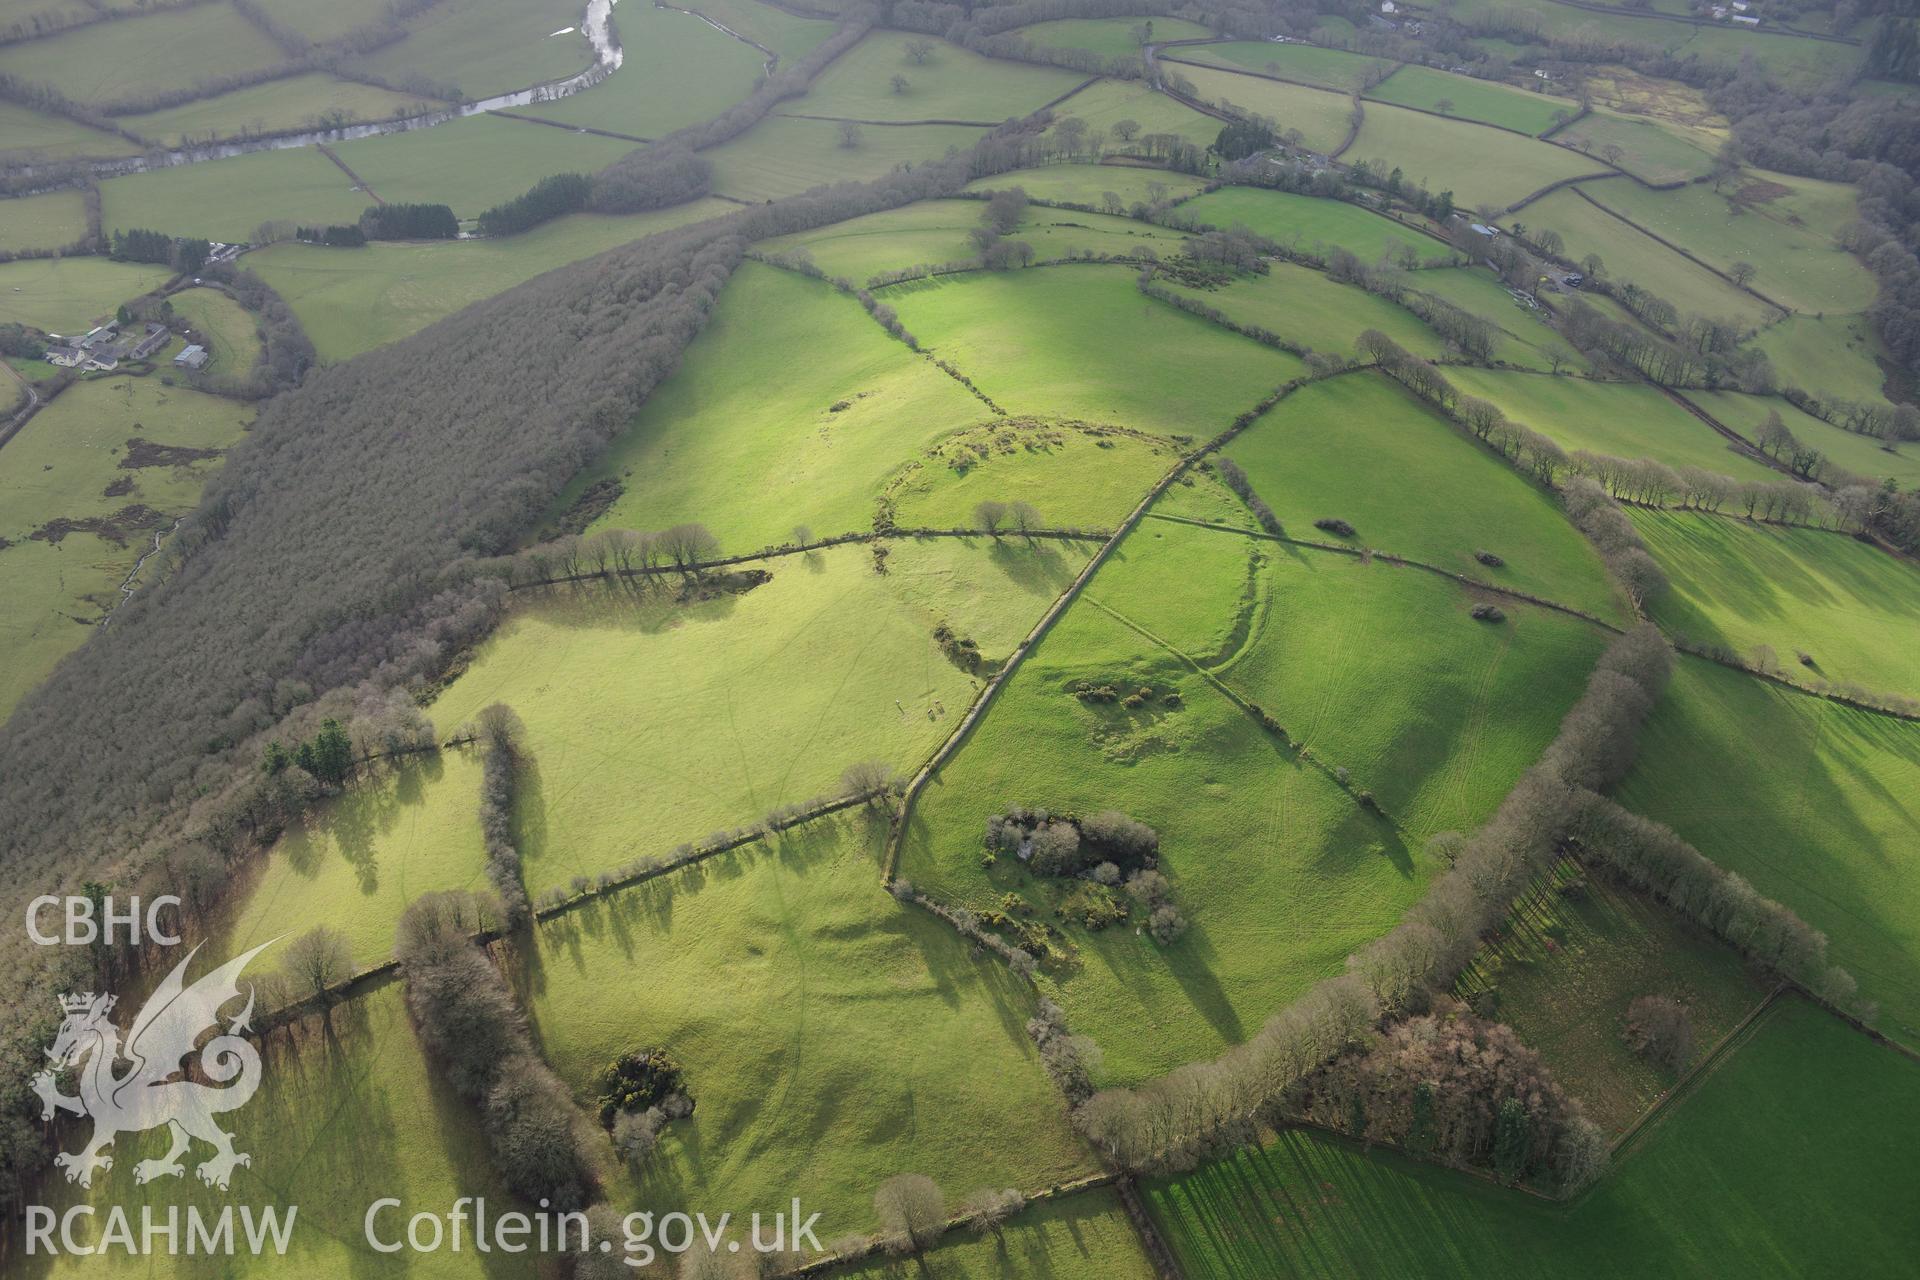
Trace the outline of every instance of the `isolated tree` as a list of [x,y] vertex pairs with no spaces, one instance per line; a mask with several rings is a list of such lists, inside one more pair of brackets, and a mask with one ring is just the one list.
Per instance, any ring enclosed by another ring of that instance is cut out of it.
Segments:
[[1058,121],[1055,130],[1070,153],[1076,153],[1082,149],[1089,131],[1089,126],[1085,120],[1076,116],[1068,116]]
[[1452,98],[1442,97],[1435,104],[1435,109],[1443,115],[1451,115],[1456,106]]
[[1744,260],[1738,260],[1731,264],[1729,271],[1729,275],[1736,284],[1745,288],[1758,275],[1758,268],[1754,263]]
[[1624,155],[1624,148],[1619,144],[1610,142],[1603,145],[1600,150],[1602,158],[1611,166],[1617,167],[1619,162]]
[[844,149],[856,149],[860,144],[863,137],[862,129],[858,123],[850,120],[843,120],[838,123],[837,130],[840,146]]
[[898,776],[892,766],[884,761],[875,759],[857,762],[847,767],[843,772],[841,779],[843,791],[847,796],[864,795],[870,797],[870,802],[876,801],[898,787]]
[[1135,45],[1143,47],[1151,43],[1153,39],[1154,27],[1151,19],[1136,24],[1130,28],[1130,35]]
[[352,962],[344,935],[330,926],[320,925],[293,940],[283,953],[281,967],[289,983],[302,999],[312,997],[320,1001],[324,1011],[333,1001],[332,989],[352,974]]
[[1007,510],[1009,520],[1017,531],[1024,535],[1029,535],[1042,526],[1042,518],[1037,508],[1023,500],[1011,503]]
[[909,82],[903,74],[895,73],[890,80],[890,86],[894,95],[902,95],[909,89]]
[[716,558],[719,548],[718,540],[703,524],[695,522],[674,526],[660,533],[658,537],[663,554],[673,566],[684,574],[691,574],[699,563]]
[[944,1196],[932,1178],[917,1174],[901,1174],[887,1180],[876,1191],[874,1200],[876,1212],[890,1252],[906,1253],[923,1251],[937,1241],[945,1225],[946,1213]]
[[1695,1041],[1689,1010],[1677,1000],[1661,996],[1644,996],[1635,1000],[1629,1007],[1624,1030],[1624,1039],[1633,1051],[1663,1070],[1678,1073],[1693,1057]]
[[1535,244],[1543,254],[1554,257],[1560,256],[1564,248],[1564,242],[1560,234],[1555,230],[1548,228],[1537,232],[1533,239]]
[[1112,125],[1111,129],[1112,133],[1124,142],[1130,142],[1141,132],[1141,126],[1139,122],[1131,118],[1123,118]]
[[990,1188],[981,1188],[968,1196],[960,1205],[959,1212],[975,1230],[983,1235],[990,1231],[997,1232],[1002,1224],[1025,1207],[1025,1197],[1016,1189],[997,1190]]
[[936,47],[932,40],[921,37],[908,39],[905,45],[905,50],[908,57],[915,65],[924,65],[928,60],[934,51]]
[[804,546],[813,543],[813,532],[810,526],[805,524],[797,524],[790,532],[795,545]]
[[974,509],[974,517],[979,527],[991,535],[997,536],[1002,523],[1007,519],[1009,512],[1007,504],[996,500],[989,499],[978,502]]

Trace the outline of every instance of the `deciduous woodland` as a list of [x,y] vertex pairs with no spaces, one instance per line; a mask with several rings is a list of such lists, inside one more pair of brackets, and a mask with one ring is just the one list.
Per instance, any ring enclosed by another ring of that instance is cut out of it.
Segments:
[[[1920,1131],[1920,647],[1920,295],[1915,20],[1881,4],[1366,6],[1329,0],[588,4],[581,0],[195,0],[130,6],[18,0],[0,23],[0,909],[17,923],[171,895],[156,917],[185,947],[0,935],[0,1271],[67,1273],[24,1229],[26,1206],[300,1205],[284,1255],[221,1257],[221,1274],[331,1277],[397,1265],[363,1230],[381,1196],[578,1226],[545,1254],[489,1253],[498,1276],[1252,1280],[1284,1275],[1907,1274],[1920,1244],[1909,1165]],[[128,1130],[86,1155],[94,1007],[122,1032],[186,950],[190,977],[251,956],[219,1023],[262,1062],[258,1089],[221,1119],[244,1160]],[[732,1234],[669,1244],[662,1224],[722,1209]]]

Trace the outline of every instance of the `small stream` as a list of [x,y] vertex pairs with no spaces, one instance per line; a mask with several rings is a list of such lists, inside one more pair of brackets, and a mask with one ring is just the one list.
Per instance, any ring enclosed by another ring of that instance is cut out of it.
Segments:
[[[119,605],[124,605],[137,588],[138,578],[145,564],[162,549],[164,540],[178,529],[185,520],[184,516],[175,519],[164,532],[155,531],[152,548],[141,555],[127,577],[119,587],[120,597]],[[112,618],[111,610],[96,624],[104,628]]]
[[[594,63],[576,75],[527,88],[396,119],[255,138],[230,140],[165,150],[156,149],[139,156],[89,162],[89,171],[96,179],[121,176],[265,151],[292,149],[323,143],[336,143],[427,128],[468,116],[559,100],[597,85],[620,68],[625,56],[610,27],[614,0],[588,0],[581,26],[593,52]],[[16,171],[31,176],[35,170],[31,165]]]

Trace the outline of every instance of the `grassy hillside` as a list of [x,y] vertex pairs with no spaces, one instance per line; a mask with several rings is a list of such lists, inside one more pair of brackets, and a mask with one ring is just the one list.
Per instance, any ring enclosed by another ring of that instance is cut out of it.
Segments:
[[125,117],[120,123],[142,137],[161,145],[176,146],[253,133],[315,127],[323,120],[372,121],[423,113],[442,106],[430,100],[316,72],[283,78],[151,112]]
[[1307,149],[1325,152],[1336,148],[1348,133],[1352,103],[1345,95],[1229,70],[1184,65],[1176,70],[1196,88],[1198,98],[1220,108],[1272,118],[1282,131],[1298,130]]
[[335,149],[341,160],[386,202],[448,203],[461,218],[471,218],[494,205],[518,196],[540,179],[557,173],[592,173],[633,150],[635,145],[625,140],[571,132],[493,116],[473,116],[429,128],[341,143]]
[[1474,79],[1423,66],[1405,65],[1365,92],[1370,100],[1393,103],[1537,135],[1578,112],[1577,101],[1524,91],[1499,82]]
[[1316,1135],[1294,1133],[1183,1178],[1149,1184],[1143,1191],[1187,1269],[1213,1277],[1473,1276],[1493,1270],[1542,1273],[1626,1269],[1645,1275],[1680,1276],[1727,1269],[1818,1271],[1839,1259],[1859,1274],[1898,1274],[1920,1242],[1911,1217],[1901,1212],[1898,1169],[1920,1122],[1912,1063],[1858,1035],[1814,1007],[1790,1000],[1775,1010],[1725,1064],[1695,1088],[1623,1158],[1610,1179],[1570,1208],[1538,1202],[1440,1168]]
[[[1131,146],[1110,132],[1116,124],[1129,119],[1139,126],[1140,136],[1171,132],[1203,146],[1214,142],[1223,123],[1137,81],[1102,79],[1073,94],[1054,108],[1056,119],[1079,118],[1092,130],[1109,130],[1107,145],[1110,150],[1125,152]],[[1163,177],[1184,177],[1166,173]]]
[[1158,41],[1208,38],[1211,34],[1207,28],[1197,23],[1163,16],[1149,18],[1128,17],[1057,20],[1037,23],[1016,29],[1011,33],[1038,45],[1061,48],[1082,49],[1108,57],[1140,58],[1142,49],[1134,31],[1144,23],[1149,25],[1151,40]]
[[1350,53],[1343,50],[1294,43],[1278,44],[1267,41],[1239,41],[1171,49],[1162,54],[1166,58],[1251,72],[1347,92],[1359,90],[1370,76],[1381,73],[1392,65],[1387,60]]
[[1668,824],[1717,863],[1748,878],[1760,892],[1782,901],[1831,938],[1831,957],[1857,977],[1863,996],[1881,1004],[1881,1029],[1911,1045],[1920,1043],[1920,932],[1912,905],[1920,894],[1920,878],[1912,861],[1891,852],[1911,848],[1920,827],[1920,726],[1840,706],[1695,659],[1685,659],[1645,732],[1634,772],[1619,790],[1619,800],[1636,812]]
[[621,480],[626,491],[601,522],[610,527],[657,528],[684,521],[701,520],[735,553],[787,540],[796,524],[826,535],[870,527],[882,481],[941,434],[991,416],[987,407],[944,373],[888,336],[851,300],[825,284],[769,267],[747,264],[732,279],[713,320],[690,348],[679,371],[649,402],[603,460],[575,483],[574,492],[607,477]]
[[68,98],[85,103],[113,103],[151,94],[191,89],[215,77],[258,72],[281,64],[286,56],[266,34],[242,19],[228,4],[218,2],[163,10],[125,20],[93,23],[30,42],[0,47],[0,72],[32,82],[54,85]]
[[1471,207],[1484,202],[1505,206],[1561,179],[1596,171],[1592,162],[1565,149],[1463,121],[1440,118],[1377,102],[1366,105],[1366,121],[1354,145],[1341,157],[1345,162],[1370,161],[1382,173],[1398,167],[1409,182],[1424,182],[1430,191],[1453,190],[1457,205]]
[[227,295],[211,288],[190,288],[171,296],[175,315],[193,328],[195,340],[209,349],[213,358],[212,368],[224,376],[243,377],[251,368],[263,348],[254,318]]
[[1648,183],[1661,184],[1692,180],[1708,173],[1719,143],[1713,134],[1645,116],[1629,116],[1598,109],[1554,135],[1553,140],[1605,159],[1612,154],[1607,148],[1619,147],[1617,166]]
[[1335,245],[1347,249],[1368,264],[1388,255],[1397,259],[1410,252],[1417,262],[1451,257],[1447,245],[1352,205],[1284,192],[1228,187],[1209,193],[1181,205],[1182,214],[1223,227],[1242,225],[1282,244],[1313,250]]
[[779,198],[843,179],[862,180],[878,177],[901,164],[937,159],[950,149],[971,147],[985,132],[983,128],[942,125],[895,127],[861,125],[852,145],[848,146],[836,121],[792,118],[776,114],[763,120],[745,134],[702,153],[713,165],[713,191],[748,203]]
[[107,230],[144,227],[174,235],[249,242],[262,221],[289,220],[311,224],[352,223],[373,200],[330,160],[311,146],[296,149],[258,152],[232,158],[156,170],[102,181],[103,223]]
[[409,36],[350,62],[350,69],[364,71],[394,83],[413,77],[456,88],[467,98],[480,98],[570,76],[590,65],[592,52],[578,28],[583,9],[572,0],[442,0],[408,20]]
[[[1594,553],[1561,513],[1551,496],[1529,484],[1456,428],[1438,419],[1393,383],[1365,372],[1310,385],[1286,399],[1229,447],[1228,455],[1244,467],[1257,491],[1295,537],[1342,541],[1313,527],[1317,518],[1345,519],[1357,529],[1352,544],[1390,552],[1619,620],[1622,608]],[[1505,558],[1504,567],[1488,569],[1473,558],[1482,548]]]
[[[1911,642],[1920,619],[1920,573],[1909,563],[1839,533],[1764,525],[1740,519],[1680,512],[1634,511],[1631,517],[1674,587],[1655,604],[1654,616],[1671,634],[1684,635],[1697,644],[1724,645],[1752,661],[1764,645],[1790,679],[1811,677],[1920,697],[1920,649]],[[1810,656],[1811,666],[1796,661],[1798,652]]]
[[85,238],[87,229],[83,197],[79,190],[65,189],[37,195],[8,200],[0,208],[6,215],[4,225],[0,227],[0,248],[9,251],[50,251],[63,248]]
[[899,1259],[877,1261],[833,1273],[838,1280],[894,1280],[910,1274],[929,1280],[1049,1280],[1078,1275],[1097,1276],[1107,1280],[1153,1280],[1154,1270],[1141,1251],[1135,1232],[1113,1192],[1102,1190],[1035,1205],[1001,1231],[982,1239],[965,1232],[950,1234],[937,1249],[910,1263]]
[[1687,398],[1713,415],[1720,422],[1753,441],[1769,413],[1778,413],[1797,439],[1820,450],[1835,466],[1878,483],[1890,478],[1907,490],[1920,483],[1920,446],[1910,441],[1887,441],[1848,430],[1805,413],[1783,399],[1725,391],[1717,392],[1687,391]]
[[1161,433],[1210,437],[1276,387],[1305,371],[1299,359],[1263,347],[1137,292],[1130,268],[1101,266],[1063,266],[1012,273],[979,274],[889,288],[880,295],[898,310],[905,325],[937,356],[953,363],[1008,412],[1068,415]]
[[149,264],[120,263],[92,256],[63,258],[27,259],[0,264],[0,323],[22,323],[65,335],[82,334],[103,319],[111,318],[119,304],[163,284],[172,274],[167,268]]
[[1782,386],[1800,388],[1822,399],[1873,401],[1882,399],[1882,389],[1886,375],[1879,361],[1884,359],[1883,347],[1871,326],[1863,317],[1793,315],[1760,332],[1755,344],[1768,355]]
[[1371,328],[1384,332],[1407,349],[1428,359],[1443,355],[1444,343],[1410,311],[1353,286],[1339,283],[1320,271],[1279,262],[1268,273],[1210,291],[1172,284],[1175,291],[1221,311],[1238,323],[1262,327],[1299,346],[1342,355],[1352,355],[1358,335]]
[[[805,115],[878,121],[955,121],[991,124],[1024,114],[1068,92],[1088,77],[1065,70],[989,59],[939,40],[924,62],[916,62],[906,47],[915,37],[899,32],[875,31],[834,61],[813,83],[804,97],[784,103],[777,109],[785,115]],[[896,74],[908,81],[905,90],[896,90],[891,82]]]
[[598,85],[570,97],[525,108],[523,113],[536,118],[649,138],[716,116],[751,92],[764,66],[765,56],[745,42],[726,35],[698,16],[667,9],[630,5],[616,16],[624,55],[622,68]]
[[973,181],[968,190],[997,190],[1019,185],[1033,198],[1101,207],[1105,192],[1114,191],[1127,205],[1162,198],[1179,198],[1199,192],[1205,184],[1197,177],[1153,169],[1119,165],[1067,164],[1011,172]]

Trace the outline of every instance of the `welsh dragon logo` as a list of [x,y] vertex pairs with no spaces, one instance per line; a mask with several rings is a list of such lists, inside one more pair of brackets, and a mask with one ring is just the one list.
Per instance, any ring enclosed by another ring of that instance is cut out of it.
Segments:
[[[258,1050],[245,1037],[255,1002],[249,987],[246,1006],[220,1031],[220,1009],[242,995],[236,984],[242,969],[271,942],[240,955],[186,987],[182,976],[200,948],[196,947],[166,976],[135,1018],[124,1045],[110,1015],[117,1001],[115,996],[90,993],[60,996],[65,1018],[47,1055],[54,1065],[34,1077],[34,1088],[43,1101],[43,1120],[62,1110],[94,1120],[91,1138],[75,1153],[62,1152],[54,1159],[69,1181],[88,1187],[96,1170],[111,1170],[114,1161],[106,1152],[119,1134],[143,1132],[165,1126],[171,1130],[171,1147],[164,1157],[140,1161],[134,1170],[137,1184],[185,1173],[180,1161],[195,1138],[214,1147],[216,1152],[196,1167],[197,1176],[210,1186],[226,1189],[234,1167],[252,1163],[249,1155],[235,1151],[232,1136],[219,1128],[215,1117],[243,1106],[256,1092],[262,1076]],[[68,1067],[77,1071],[77,1099],[61,1094],[56,1073]],[[197,1051],[198,1074],[213,1084],[190,1078],[182,1061]]]

